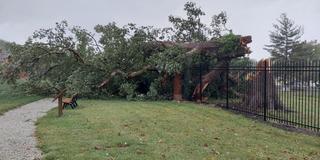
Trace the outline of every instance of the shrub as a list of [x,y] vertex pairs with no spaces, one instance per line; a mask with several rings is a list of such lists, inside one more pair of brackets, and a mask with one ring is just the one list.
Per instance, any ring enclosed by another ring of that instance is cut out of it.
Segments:
[[150,99],[155,100],[159,98],[158,92],[157,89],[156,83],[152,82],[149,88],[149,91],[147,93],[147,97]]
[[137,85],[129,83],[123,83],[125,84],[121,84],[120,89],[120,93],[118,93],[122,96],[125,96],[127,100],[134,100],[134,99],[136,95],[135,89],[137,88]]

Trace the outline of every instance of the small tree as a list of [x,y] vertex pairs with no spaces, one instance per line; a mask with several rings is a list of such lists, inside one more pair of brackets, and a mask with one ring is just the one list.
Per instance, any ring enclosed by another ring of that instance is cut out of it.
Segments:
[[287,17],[287,14],[283,13],[280,15],[280,19],[277,20],[279,24],[273,24],[274,29],[275,30],[270,32],[270,45],[266,45],[265,51],[266,49],[271,55],[274,59],[280,60],[289,61],[292,55],[293,55],[293,51],[297,46],[303,33],[303,30],[301,26],[297,25],[295,25],[295,22]]

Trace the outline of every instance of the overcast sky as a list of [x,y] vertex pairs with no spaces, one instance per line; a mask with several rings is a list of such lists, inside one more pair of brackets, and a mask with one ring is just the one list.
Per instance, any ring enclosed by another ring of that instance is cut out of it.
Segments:
[[[67,20],[69,24],[82,26],[87,29],[92,31],[95,24],[105,24],[114,21],[121,25],[124,25],[130,22],[140,25],[151,25],[157,27],[169,27],[168,15],[184,16],[183,7],[185,0],[0,0],[0,39],[22,43],[31,35],[34,30],[54,26],[54,23],[63,20]],[[290,18],[294,19],[296,23],[304,27],[304,33],[303,40],[320,40],[320,0],[194,0],[207,14],[201,19],[209,25],[212,15],[216,14],[223,10],[227,12],[229,19],[229,26],[235,34],[252,35],[253,41],[250,46],[253,52],[250,56],[255,59],[263,58],[270,56],[267,52],[263,50],[264,45],[269,43],[268,33],[273,29],[272,26],[281,13],[287,13]]]

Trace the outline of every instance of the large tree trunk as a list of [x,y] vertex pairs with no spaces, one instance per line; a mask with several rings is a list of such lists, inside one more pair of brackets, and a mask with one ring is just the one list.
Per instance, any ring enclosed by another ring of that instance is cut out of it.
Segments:
[[197,84],[196,88],[195,88],[193,93],[192,98],[197,101],[201,100],[202,102],[201,98],[205,89],[207,88],[207,86],[217,78],[220,77],[220,73],[221,74],[225,71],[229,64],[227,60],[223,60],[219,62],[218,63],[215,67],[216,68],[212,70],[208,73],[203,76],[201,80],[202,82]]
[[267,108],[279,109],[283,109],[283,105],[280,100],[272,73],[270,71],[270,61],[268,60],[261,60],[257,65],[256,69],[257,71],[255,75],[249,75],[248,84],[248,89],[245,94],[243,101],[243,107],[246,108],[255,108],[259,109],[264,108],[265,104]]
[[197,101],[202,101],[201,97],[204,98],[200,95],[203,95],[204,90],[206,89],[208,85],[221,75],[227,68],[231,60],[235,58],[242,57],[251,52],[247,46],[247,44],[252,42],[251,36],[240,37],[240,46],[245,49],[245,52],[237,52],[220,55],[213,51],[216,49],[213,44],[207,43],[201,46],[197,47],[196,47],[187,53],[187,54],[200,53],[203,51],[209,51],[211,56],[213,55],[217,58],[218,62],[218,64],[214,67],[217,69],[214,69],[205,75],[201,78],[201,83],[197,84],[196,88],[195,88],[193,93],[192,98]]
[[173,83],[173,100],[180,101],[182,100],[182,89],[181,85],[182,87],[181,74],[179,73],[175,73]]

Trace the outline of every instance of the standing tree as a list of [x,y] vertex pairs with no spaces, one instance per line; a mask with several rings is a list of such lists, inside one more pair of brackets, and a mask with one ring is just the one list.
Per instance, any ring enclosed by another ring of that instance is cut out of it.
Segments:
[[280,60],[287,61],[291,60],[291,56],[293,55],[293,50],[296,48],[303,33],[303,30],[301,26],[295,25],[294,21],[291,19],[289,19],[285,13],[280,14],[280,19],[277,20],[279,24],[273,24],[273,26],[275,30],[270,32],[270,40],[271,44],[266,46],[265,50],[266,50],[271,54],[274,59]]

